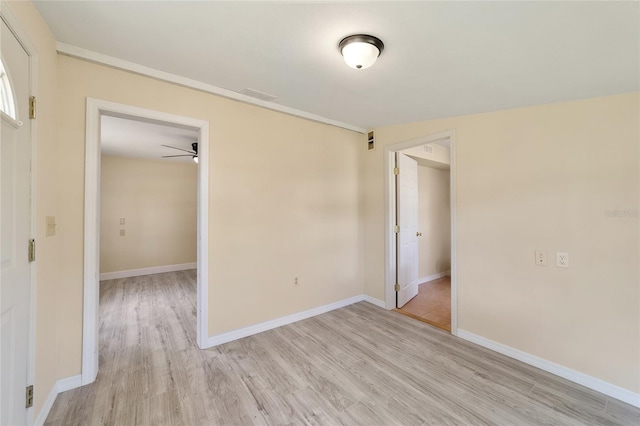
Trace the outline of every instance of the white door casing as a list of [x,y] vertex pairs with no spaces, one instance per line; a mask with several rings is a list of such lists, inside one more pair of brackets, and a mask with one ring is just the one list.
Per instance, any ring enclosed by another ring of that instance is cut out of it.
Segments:
[[7,100],[15,105],[15,118],[1,112],[0,186],[1,190],[0,207],[0,262],[1,266],[0,281],[0,384],[0,424],[27,424],[27,410],[25,406],[25,389],[28,383],[31,287],[31,270],[28,258],[29,239],[31,235],[31,132],[29,123],[30,57],[3,20],[1,24],[1,42],[2,62],[7,74],[13,96],[7,93]]
[[390,310],[396,308],[397,294],[394,290],[394,286],[397,281],[396,266],[397,261],[396,236],[393,228],[396,223],[396,192],[395,177],[393,170],[396,165],[395,153],[407,149],[435,142],[448,140],[450,145],[450,173],[451,231],[451,334],[457,335],[458,322],[457,283],[457,223],[456,194],[457,182],[456,175],[457,171],[456,160],[456,134],[455,129],[448,129],[443,131],[391,144],[384,146],[385,183],[384,183],[385,193],[384,197],[385,201],[385,308]]
[[97,378],[99,363],[99,259],[100,247],[99,242],[100,226],[99,209],[100,193],[100,128],[101,116],[106,115],[190,127],[199,130],[198,147],[199,159],[198,170],[197,257],[197,337],[198,346],[203,349],[208,347],[208,259],[209,175],[209,122],[197,119],[99,99],[87,98],[86,103],[85,179],[84,267],[83,339],[82,344],[82,386],[91,383]]
[[417,161],[404,154],[397,152],[396,157],[396,166],[399,170],[396,180],[397,193],[397,224],[399,228],[397,235],[397,276],[399,287],[397,295],[397,307],[400,308],[418,294],[418,176]]

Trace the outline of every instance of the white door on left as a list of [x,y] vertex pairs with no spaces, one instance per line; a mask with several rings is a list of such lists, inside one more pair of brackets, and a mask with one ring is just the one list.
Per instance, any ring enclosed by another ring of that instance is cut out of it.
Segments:
[[27,374],[29,343],[30,269],[28,257],[30,232],[31,172],[31,143],[29,119],[29,57],[3,20],[1,29],[2,93],[2,109],[0,149],[0,186],[1,190],[0,205],[0,336],[0,425],[25,425],[27,418],[25,391],[27,384]]

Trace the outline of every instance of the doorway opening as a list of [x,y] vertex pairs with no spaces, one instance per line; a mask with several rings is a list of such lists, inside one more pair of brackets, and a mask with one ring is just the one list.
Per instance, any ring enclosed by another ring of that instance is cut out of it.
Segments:
[[[195,223],[192,223],[196,233],[196,262],[197,266],[196,285],[196,339],[198,347],[205,348],[207,337],[207,291],[208,213],[209,197],[208,192],[209,172],[208,168],[209,136],[208,122],[186,117],[105,101],[87,98],[87,120],[85,170],[85,230],[83,340],[82,371],[82,385],[92,383],[96,378],[98,371],[99,338],[98,331],[99,321],[101,229],[101,126],[104,120],[109,121],[119,119],[176,129],[190,136],[197,136],[198,149],[197,182],[197,210]],[[161,268],[136,268],[116,272],[115,276],[103,275],[103,279],[114,277],[120,272],[131,276],[149,273],[174,271],[188,268],[188,262]],[[116,220],[117,238],[126,237],[130,229],[138,229],[135,223],[127,222],[127,217],[120,214],[111,215],[107,220]],[[169,149],[162,152],[168,155],[175,154]],[[187,158],[189,162],[193,163],[192,158]],[[191,144],[194,140],[184,141]],[[143,220],[141,215],[137,220]]]
[[[197,209],[197,179],[198,165],[195,161],[196,156],[184,152],[198,143],[199,132],[195,129],[145,122],[110,116],[101,116],[100,228],[100,289],[99,304],[101,371],[108,376],[129,372],[133,374],[139,363],[158,349],[166,352],[197,346],[195,322],[196,303]],[[134,344],[138,358],[127,358],[126,347]]]
[[455,133],[453,129],[436,134],[429,135],[385,147],[386,229],[386,266],[385,307],[448,331],[455,335],[457,328],[457,308],[455,190]]

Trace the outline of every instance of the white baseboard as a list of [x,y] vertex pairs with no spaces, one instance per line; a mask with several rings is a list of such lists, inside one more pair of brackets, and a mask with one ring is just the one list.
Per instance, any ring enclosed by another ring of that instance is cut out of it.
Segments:
[[599,379],[552,362],[502,344],[460,329],[457,329],[457,336],[463,339],[515,359],[566,379],[619,400],[640,408],[640,394],[628,390]]
[[76,375],[59,380],[55,383],[47,397],[43,406],[34,423],[35,426],[40,426],[44,424],[49,413],[52,408],[58,394],[81,386],[81,375]]
[[384,309],[386,309],[385,302],[381,300],[377,299],[367,295],[363,295],[363,300],[374,305]]
[[43,426],[46,419],[55,401],[57,394],[58,394],[57,389],[57,384],[54,384],[43,405],[41,410],[36,419],[34,423],[35,426]]
[[360,295],[332,303],[283,317],[271,320],[243,328],[213,336],[209,336],[206,342],[206,348],[212,347],[256,334],[295,322],[325,313],[330,311],[350,305],[364,300],[364,296]]
[[438,279],[447,276],[451,275],[450,271],[445,271],[439,273],[433,274],[425,277],[419,278],[418,283],[419,285],[424,283]]
[[60,393],[73,389],[80,387],[82,384],[82,374],[73,376],[67,378],[61,379],[57,381],[57,389],[58,393]]
[[170,272],[185,270],[196,269],[198,264],[194,262],[195,263],[190,263],[171,265],[153,267],[130,270],[102,273],[100,275],[100,281],[124,278],[147,275]]

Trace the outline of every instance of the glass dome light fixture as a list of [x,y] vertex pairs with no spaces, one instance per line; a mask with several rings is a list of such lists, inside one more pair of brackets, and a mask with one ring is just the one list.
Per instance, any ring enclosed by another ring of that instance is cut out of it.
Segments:
[[365,69],[373,65],[384,49],[384,45],[382,41],[374,36],[362,34],[357,34],[348,36],[341,40],[339,44],[339,49],[347,65],[356,69]]

